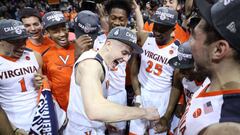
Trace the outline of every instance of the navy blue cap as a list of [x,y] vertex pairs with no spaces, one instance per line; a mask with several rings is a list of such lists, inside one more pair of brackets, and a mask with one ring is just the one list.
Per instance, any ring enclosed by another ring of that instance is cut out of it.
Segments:
[[133,49],[133,53],[137,53],[139,54],[143,52],[142,48],[137,45],[137,38],[136,34],[129,29],[125,27],[116,27],[112,29],[109,33],[107,39],[114,39],[124,43],[128,45]]
[[156,23],[169,26],[175,26],[177,22],[178,15],[177,11],[174,10],[170,8],[166,7],[159,7],[153,16],[152,15],[151,22],[152,20],[155,24]]
[[210,3],[209,1],[205,0],[195,0],[195,3],[200,12],[200,13],[204,20],[206,20],[210,25],[214,27],[217,32],[232,45],[232,47],[240,52],[240,47],[239,43],[240,39],[240,13],[240,0],[214,0],[214,1]]
[[99,35],[101,31],[99,17],[94,13],[88,10],[84,10],[80,12],[79,12],[77,16],[75,17],[74,22],[74,32],[77,38],[82,35],[85,34],[87,34],[94,39]]
[[186,42],[179,46],[178,50],[178,54],[177,56],[170,59],[168,63],[169,63],[169,65],[175,68],[184,69],[193,68],[194,66],[194,60],[192,55],[191,48],[188,40],[187,42]]
[[42,21],[44,29],[47,29],[48,27],[55,26],[61,24],[66,23],[66,20],[62,12],[60,11],[50,11],[52,12],[48,12],[42,17]]
[[28,37],[28,35],[24,26],[22,23],[22,22],[16,20],[10,19],[2,19],[4,20],[0,20],[0,40],[13,40],[24,39]]

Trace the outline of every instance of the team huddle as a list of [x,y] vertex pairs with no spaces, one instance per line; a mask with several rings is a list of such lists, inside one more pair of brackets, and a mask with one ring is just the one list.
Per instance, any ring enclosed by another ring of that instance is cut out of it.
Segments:
[[[98,14],[89,10],[81,10],[72,21],[73,33],[69,31],[69,23],[66,19],[64,13],[60,11],[50,11],[41,16],[38,10],[28,7],[21,9],[18,16],[20,20],[8,19],[0,19],[0,130],[0,134],[14,134],[19,135],[34,134],[93,135],[154,135],[210,135],[214,134],[223,135],[234,135],[240,132],[240,80],[240,49],[238,45],[240,25],[240,0],[200,0],[186,1],[185,7],[192,6],[195,10],[187,15],[187,7],[185,13],[188,19],[179,20],[179,8],[182,3],[178,0],[150,0],[151,10],[146,10],[150,17],[146,19],[138,4],[135,0],[110,0],[105,3],[104,8],[98,3]],[[131,15],[135,18],[136,25],[133,30],[127,27]],[[129,91],[134,92],[134,99],[129,101]],[[86,2],[95,3],[94,1],[82,0]]]

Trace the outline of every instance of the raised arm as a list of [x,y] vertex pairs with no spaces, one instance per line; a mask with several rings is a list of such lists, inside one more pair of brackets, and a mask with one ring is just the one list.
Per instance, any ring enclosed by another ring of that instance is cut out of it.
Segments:
[[134,107],[129,107],[116,104],[109,101],[104,98],[102,94],[101,80],[103,80],[103,71],[102,67],[98,61],[94,60],[89,60],[91,59],[83,61],[77,66],[76,79],[77,83],[80,85],[83,98],[83,100],[85,111],[89,119],[94,120],[105,122],[114,122],[133,119],[143,118],[151,120],[158,118],[158,114],[156,109],[151,108],[147,109],[138,108]]
[[140,7],[136,2],[135,0],[132,0],[133,6],[133,11],[135,12],[136,22],[136,30],[138,31],[143,30],[144,26],[144,23],[142,15],[140,8]]

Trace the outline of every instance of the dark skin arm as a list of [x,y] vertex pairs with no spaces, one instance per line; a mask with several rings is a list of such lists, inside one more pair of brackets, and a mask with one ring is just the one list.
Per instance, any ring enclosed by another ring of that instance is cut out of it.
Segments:
[[13,130],[11,125],[8,119],[6,114],[2,108],[0,106],[0,126],[1,124],[0,129],[0,134],[3,135],[12,135],[13,134]]
[[174,77],[173,84],[171,92],[168,106],[166,111],[164,115],[155,123],[155,128],[154,126],[155,131],[159,133],[167,131],[169,128],[169,122],[172,116],[176,105],[179,99],[180,94],[182,89],[183,89],[182,82],[181,84],[182,77],[180,75],[179,70],[175,70],[174,73]]

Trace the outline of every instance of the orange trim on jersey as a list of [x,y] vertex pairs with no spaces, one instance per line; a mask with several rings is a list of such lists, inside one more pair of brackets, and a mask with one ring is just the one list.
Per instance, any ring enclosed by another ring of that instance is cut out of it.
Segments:
[[203,90],[196,98],[203,97],[215,96],[219,95],[223,95],[224,93],[224,95],[231,94],[238,94],[236,93],[240,94],[240,89],[225,90],[220,90],[208,92],[206,92],[207,88],[211,85],[207,85],[209,86],[206,86]]
[[170,42],[164,45],[157,45],[159,49],[162,49],[172,44],[175,40],[175,38],[173,38]]
[[10,61],[15,62],[19,59],[18,58],[14,58],[9,56],[7,56],[0,54],[0,56]]

